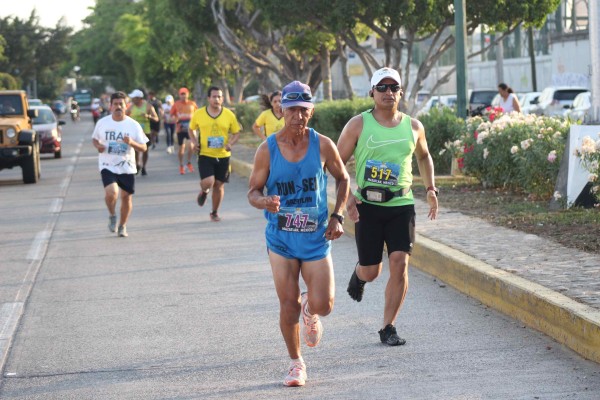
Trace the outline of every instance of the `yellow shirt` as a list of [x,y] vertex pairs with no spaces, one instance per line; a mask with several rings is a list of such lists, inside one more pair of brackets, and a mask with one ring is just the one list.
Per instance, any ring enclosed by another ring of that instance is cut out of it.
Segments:
[[229,139],[229,134],[237,134],[241,129],[234,113],[230,110],[223,107],[220,114],[216,117],[213,117],[208,114],[206,106],[194,111],[190,124],[190,129],[194,130],[199,132],[200,144],[200,150],[199,155],[209,156],[215,158],[223,158],[231,156],[231,152],[225,149]]
[[266,137],[280,130],[284,127],[284,120],[283,115],[281,118],[277,118],[271,109],[269,109],[262,112],[258,117],[255,122],[256,125],[260,127],[264,127],[264,132]]

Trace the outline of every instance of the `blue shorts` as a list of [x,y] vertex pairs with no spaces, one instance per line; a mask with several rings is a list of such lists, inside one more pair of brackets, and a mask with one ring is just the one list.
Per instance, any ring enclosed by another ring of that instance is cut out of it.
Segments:
[[315,261],[323,259],[329,255],[331,248],[331,241],[324,238],[325,229],[320,229],[316,232],[312,233],[307,233],[287,232],[281,231],[271,224],[267,224],[265,232],[266,240],[268,249],[281,256],[290,259],[296,259],[300,261]]

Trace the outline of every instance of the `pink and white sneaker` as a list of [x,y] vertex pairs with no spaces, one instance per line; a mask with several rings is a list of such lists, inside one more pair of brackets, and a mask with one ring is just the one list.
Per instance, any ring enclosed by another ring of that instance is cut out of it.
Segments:
[[302,330],[302,334],[306,343],[309,347],[313,347],[317,346],[322,336],[323,331],[322,324],[320,320],[318,315],[307,316],[306,309],[308,298],[306,291],[301,296],[301,312],[303,321]]
[[289,387],[304,386],[307,377],[306,370],[306,366],[304,362],[296,361],[291,363],[288,373],[284,381],[284,385]]

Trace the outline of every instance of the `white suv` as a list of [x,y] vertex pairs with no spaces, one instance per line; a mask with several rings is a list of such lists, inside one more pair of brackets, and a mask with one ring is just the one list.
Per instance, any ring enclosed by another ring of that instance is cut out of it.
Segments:
[[548,87],[543,90],[538,99],[537,106],[535,113],[539,115],[554,116],[563,116],[565,110],[571,108],[574,98],[580,93],[588,91],[588,88],[578,87]]

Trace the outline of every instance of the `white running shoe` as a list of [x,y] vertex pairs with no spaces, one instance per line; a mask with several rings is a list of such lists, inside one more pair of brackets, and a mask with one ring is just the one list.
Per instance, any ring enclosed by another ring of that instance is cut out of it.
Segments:
[[309,347],[313,347],[317,346],[322,336],[323,331],[322,324],[320,320],[318,315],[313,315],[309,317],[306,313],[306,308],[308,300],[307,292],[303,292],[301,296],[301,313],[303,321],[302,330],[302,334],[306,343]]
[[173,152],[173,146],[168,146],[166,150],[167,154],[172,154]]
[[289,387],[304,386],[307,377],[306,370],[306,366],[303,362],[297,361],[291,363],[288,373],[284,381],[284,385]]

